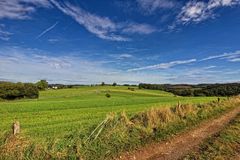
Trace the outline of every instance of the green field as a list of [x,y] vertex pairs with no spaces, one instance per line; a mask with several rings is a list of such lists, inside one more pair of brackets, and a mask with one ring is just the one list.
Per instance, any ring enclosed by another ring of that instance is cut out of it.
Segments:
[[[209,101],[216,100],[216,97],[178,97],[166,92],[154,90],[140,90],[136,88],[135,91],[128,90],[128,87],[119,86],[115,87],[109,86],[99,86],[97,87],[82,87],[70,89],[50,90],[40,92],[40,97],[36,100],[28,100],[30,99],[11,101],[4,101],[0,102],[0,138],[5,133],[10,131],[12,123],[16,120],[20,121],[21,125],[21,134],[33,140],[37,140],[39,142],[43,142],[52,137],[56,138],[60,138],[69,133],[76,131],[82,133],[89,133],[90,127],[91,127],[99,123],[105,118],[108,113],[125,111],[129,114],[134,113],[155,107],[173,106],[179,101],[182,103],[204,103]],[[104,95],[108,92],[112,97],[108,98]]]

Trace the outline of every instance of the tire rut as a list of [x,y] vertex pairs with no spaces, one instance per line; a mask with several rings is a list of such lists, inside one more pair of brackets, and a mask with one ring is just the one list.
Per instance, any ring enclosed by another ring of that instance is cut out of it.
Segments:
[[224,114],[217,118],[206,121],[201,123],[196,127],[190,130],[183,133],[181,133],[174,137],[169,139],[169,140],[157,143],[151,144],[148,145],[142,148],[132,152],[128,153],[126,153],[120,156],[119,160],[176,160],[182,157],[188,153],[189,153],[189,151],[197,149],[199,144],[203,141],[210,136],[215,134],[224,128],[224,126],[228,124],[231,120],[235,118],[240,111],[240,107],[238,107]]

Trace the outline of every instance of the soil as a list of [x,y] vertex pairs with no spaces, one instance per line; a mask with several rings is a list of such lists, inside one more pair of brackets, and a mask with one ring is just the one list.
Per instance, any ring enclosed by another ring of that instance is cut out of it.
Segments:
[[166,141],[156,143],[147,145],[144,147],[132,152],[129,152],[125,153],[118,158],[120,160],[175,160],[179,159],[188,153],[192,151],[197,149],[199,145],[202,142],[207,138],[217,133],[223,129],[230,121],[236,117],[239,112],[240,114],[240,107],[239,107],[232,110],[230,111],[221,116],[214,119],[209,120],[199,124],[198,126],[192,129],[185,132],[179,134],[173,137]]

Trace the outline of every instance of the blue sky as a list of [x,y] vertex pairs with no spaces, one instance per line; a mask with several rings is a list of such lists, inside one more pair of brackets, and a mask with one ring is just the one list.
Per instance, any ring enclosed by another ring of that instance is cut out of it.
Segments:
[[205,83],[238,82],[240,77],[240,0],[177,0],[71,0],[0,0],[0,80],[13,81],[33,82],[44,78],[51,83],[80,84],[91,84],[104,82],[109,83],[127,83],[136,84],[141,82],[148,83]]

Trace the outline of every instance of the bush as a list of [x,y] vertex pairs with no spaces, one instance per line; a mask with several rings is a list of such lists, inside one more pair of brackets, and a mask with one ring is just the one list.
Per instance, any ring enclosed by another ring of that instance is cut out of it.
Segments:
[[128,90],[135,91],[135,88],[129,87],[128,86]]
[[38,98],[39,97],[39,93],[38,89],[35,85],[30,83],[27,83],[23,86],[25,86],[25,91],[24,89],[25,97],[30,98]]
[[38,98],[39,94],[38,88],[33,84],[31,83],[15,83],[7,82],[3,82],[1,83],[0,84],[0,99],[5,99],[9,100],[25,98]]
[[108,93],[107,93],[104,95],[108,98],[110,98],[112,96]]

